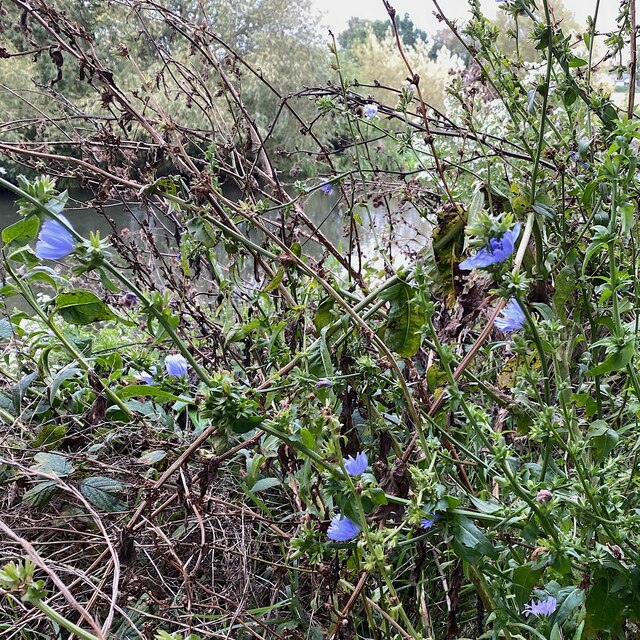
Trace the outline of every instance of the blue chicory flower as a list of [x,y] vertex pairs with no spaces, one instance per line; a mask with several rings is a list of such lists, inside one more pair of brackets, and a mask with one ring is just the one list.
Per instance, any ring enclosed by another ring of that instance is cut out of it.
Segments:
[[430,518],[423,518],[421,521],[421,528],[426,530],[430,529],[439,519],[441,517],[437,514],[433,514],[429,513]]
[[550,595],[547,599],[535,601],[533,600],[525,606],[523,613],[527,616],[532,615],[536,617],[545,616],[551,616],[555,611],[557,607],[557,602],[555,598]]
[[326,378],[319,378],[315,384],[315,388],[330,388],[333,386],[333,382],[330,379]]
[[166,357],[165,362],[165,367],[168,374],[173,377],[185,377],[187,374],[189,365],[184,357],[179,354],[173,354]]
[[138,380],[142,381],[144,384],[151,385],[154,383],[154,379],[152,373],[145,371],[141,371],[143,372],[138,372],[137,376]]
[[358,525],[345,516],[337,515],[332,520],[327,532],[327,535],[329,539],[340,542],[347,541],[355,537],[360,533],[361,529]]
[[365,105],[363,110],[364,116],[366,119],[370,119],[376,116],[378,112],[378,107],[376,104],[370,103]]
[[367,456],[365,452],[361,452],[356,455],[355,460],[351,455],[344,459],[344,466],[348,474],[352,476],[357,476],[361,474],[365,471],[368,466],[368,460]]
[[[42,225],[36,245],[35,250],[36,256],[41,259],[56,260],[63,258],[74,250],[75,243],[73,236],[70,231],[57,220],[47,219]],[[59,216],[63,221],[70,226],[70,224],[63,216]]]
[[325,195],[329,196],[333,195],[334,191],[333,187],[330,183],[326,183],[322,185],[321,185],[320,189]]
[[501,314],[495,321],[496,326],[503,332],[510,332],[522,328],[526,320],[525,315],[520,305],[516,299],[512,299],[504,308]]
[[459,268],[462,270],[470,270],[476,268],[482,268],[505,261],[513,252],[515,248],[515,243],[520,234],[521,224],[516,224],[512,229],[507,231],[499,238],[492,238],[486,247],[482,248],[476,255],[471,257],[460,263]]

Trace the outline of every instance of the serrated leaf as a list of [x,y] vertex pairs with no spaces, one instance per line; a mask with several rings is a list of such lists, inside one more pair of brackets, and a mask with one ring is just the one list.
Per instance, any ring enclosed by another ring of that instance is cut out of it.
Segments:
[[95,506],[104,511],[111,512],[119,512],[124,510],[126,506],[119,498],[117,494],[124,490],[124,484],[110,478],[98,476],[93,476],[84,480],[80,487],[82,494]]
[[387,324],[385,328],[384,337],[385,342],[390,349],[405,358],[409,358],[416,354],[421,345],[422,340],[421,331],[425,319],[423,307],[415,297],[415,292],[409,284],[401,281],[386,289],[381,297],[390,303]]
[[33,456],[36,463],[33,468],[39,471],[62,478],[70,475],[74,472],[75,468],[68,458],[63,455],[57,453],[41,452]]
[[118,318],[111,310],[108,305],[92,292],[80,290],[77,290],[58,294],[55,299],[55,311],[69,323],[80,325],[86,325],[94,322],[101,321],[110,320]]
[[66,427],[62,425],[58,425],[50,422],[44,425],[37,433],[31,444],[32,448],[56,448],[63,441],[66,434]]
[[46,481],[37,484],[23,494],[22,499],[27,504],[32,507],[42,507],[49,503],[57,491],[57,483],[54,481]]

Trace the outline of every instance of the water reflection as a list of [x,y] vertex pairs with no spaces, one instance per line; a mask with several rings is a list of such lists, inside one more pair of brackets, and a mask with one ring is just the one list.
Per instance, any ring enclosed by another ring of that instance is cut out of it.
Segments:
[[[397,268],[407,263],[409,259],[423,247],[431,233],[431,224],[409,205],[390,199],[388,207],[359,206],[354,209],[360,251],[354,251],[352,256],[354,268],[359,269],[366,263],[375,270],[390,266]],[[116,231],[124,237],[140,238],[140,259],[146,262],[151,258],[142,239],[151,234],[160,253],[177,267],[179,252],[175,223],[156,210],[149,210],[136,202],[103,204],[99,209],[87,205],[90,195],[82,192],[71,193],[65,214],[76,230],[87,239],[92,232],[99,231],[102,238],[110,236]],[[319,190],[308,195],[304,202],[304,212],[344,257],[349,251],[349,219],[338,193],[328,195]],[[20,219],[13,194],[0,192],[0,230]],[[300,233],[297,239],[303,247],[303,255],[318,259],[327,254],[325,248],[314,240],[309,229],[297,222]],[[256,282],[252,264],[246,261],[241,274],[241,284],[249,288],[265,284]],[[227,277],[235,256],[227,255],[222,243],[215,249],[221,268]],[[253,241],[262,242],[257,232],[251,230],[248,234]],[[269,216],[279,228],[279,211]],[[105,215],[113,221],[114,227],[106,220]]]

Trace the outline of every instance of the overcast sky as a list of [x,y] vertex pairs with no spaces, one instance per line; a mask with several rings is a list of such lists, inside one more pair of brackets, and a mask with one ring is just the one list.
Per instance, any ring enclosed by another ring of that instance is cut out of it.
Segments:
[[[336,35],[346,28],[349,18],[353,16],[369,19],[389,19],[381,0],[312,0],[324,15],[325,26],[333,30]],[[432,0],[391,0],[391,4],[399,14],[409,13],[416,26],[424,30],[430,35],[442,27],[433,15],[435,9]],[[619,0],[600,0],[598,26],[602,29],[611,29],[618,13]],[[564,0],[564,5],[575,13],[578,23],[586,25],[587,16],[592,15],[596,4],[596,0]],[[447,17],[462,20],[467,14],[467,0],[439,0],[439,4]],[[500,5],[495,0],[480,0],[487,17],[494,17]]]

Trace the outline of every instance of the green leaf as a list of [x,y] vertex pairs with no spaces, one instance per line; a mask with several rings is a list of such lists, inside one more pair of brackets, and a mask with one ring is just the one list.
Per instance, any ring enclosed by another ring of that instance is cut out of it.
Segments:
[[567,316],[564,311],[564,306],[573,296],[576,289],[577,279],[575,269],[569,266],[565,266],[559,271],[554,280],[555,290],[553,297],[553,304],[557,314],[563,319]]
[[625,368],[630,362],[634,354],[635,348],[635,339],[630,339],[619,351],[610,355],[601,363],[595,367],[587,371],[585,375],[592,376],[601,375],[621,370]]
[[51,386],[49,397],[52,405],[61,385],[67,380],[76,377],[82,376],[83,372],[80,368],[68,366],[60,370],[53,380]]
[[0,339],[5,339],[13,337],[14,334],[12,325],[9,319],[4,318],[0,320]]
[[56,448],[63,441],[67,431],[65,426],[49,422],[42,427],[37,433],[31,444],[32,448]]
[[281,481],[276,478],[262,478],[255,483],[250,489],[252,493],[256,493],[281,485]]
[[56,306],[55,311],[65,319],[69,323],[80,325],[86,325],[93,322],[109,320],[119,318],[111,310],[107,304],[90,291],[77,290],[58,294],[55,299]]
[[64,456],[57,453],[41,452],[35,455],[34,459],[37,464],[33,467],[35,470],[62,478],[71,475],[75,470],[71,462]]
[[382,295],[383,299],[387,300],[390,304],[387,323],[384,334],[384,340],[390,349],[406,359],[415,355],[422,343],[421,329],[424,323],[425,318],[423,306],[416,300],[414,289],[406,283],[401,281],[386,289]]
[[269,293],[277,289],[281,283],[283,279],[285,272],[284,266],[280,266],[272,280],[262,289],[262,292]]
[[606,630],[613,632],[619,628],[624,619],[623,612],[625,606],[626,594],[622,591],[612,591],[610,582],[606,579],[601,579],[592,586],[587,596],[585,603],[587,627],[589,631]]
[[454,536],[453,545],[454,551],[463,559],[473,563],[478,562],[482,556],[487,556],[493,559],[497,558],[497,553],[490,541],[482,531],[467,517],[455,514],[453,532]]
[[42,507],[49,503],[57,491],[57,483],[54,481],[46,481],[37,484],[23,494],[22,499],[25,503],[32,507]]
[[621,231],[625,236],[630,237],[631,231],[635,223],[635,214],[636,208],[633,203],[626,201],[618,205],[618,211],[621,222]]
[[160,462],[166,458],[167,454],[165,450],[146,451],[138,460],[138,462],[148,465],[154,465]]
[[543,194],[538,196],[532,208],[538,214],[546,218],[551,219],[556,216],[556,211],[554,207],[550,198],[547,195]]
[[37,377],[39,373],[33,372],[24,376],[12,389],[12,399],[15,412],[15,416],[19,414],[21,410],[21,402],[25,395],[28,389]]
[[151,397],[161,402],[180,402],[190,404],[194,404],[195,401],[191,398],[181,396],[177,396],[158,387],[153,385],[129,385],[119,390],[118,395],[121,399],[125,399],[133,397]]
[[237,434],[242,434],[246,433],[259,426],[259,425],[264,419],[264,417],[259,415],[254,415],[252,416],[242,416],[236,419],[231,425],[232,431]]
[[335,301],[333,298],[326,298],[319,306],[314,319],[314,325],[319,333],[322,329],[332,323],[335,319],[332,311],[334,307]]
[[1,234],[3,242],[5,246],[9,245],[13,243],[17,246],[26,244],[35,238],[39,229],[39,217],[32,215],[13,224],[3,229]]
[[311,346],[308,355],[308,370],[310,374],[319,377],[329,377],[333,375],[334,370],[326,339],[327,325],[322,330],[319,337]]
[[597,461],[601,461],[608,456],[618,443],[619,437],[618,433],[609,427],[607,423],[603,420],[596,420],[591,424],[587,433],[587,437],[592,443]]
[[540,576],[543,572],[544,568],[534,569],[530,565],[525,565],[516,568],[513,573],[513,577],[512,581],[514,589],[514,595],[520,611],[528,601],[532,591],[536,585]]
[[557,602],[557,608],[555,613],[552,618],[552,623],[562,625],[572,612],[576,608],[581,605],[584,600],[584,592],[578,587],[571,586],[560,589],[555,595]]
[[98,476],[94,476],[86,479],[81,484],[80,489],[83,495],[95,506],[104,511],[111,512],[121,512],[127,507],[118,497],[118,493],[124,490],[124,484],[110,478]]

